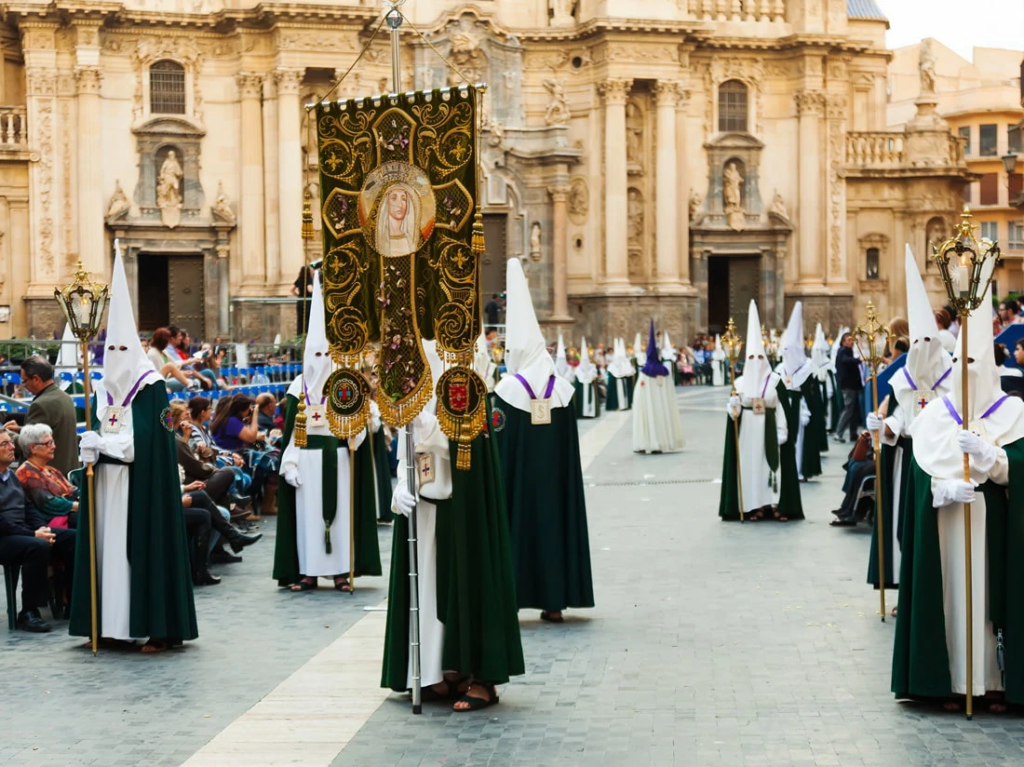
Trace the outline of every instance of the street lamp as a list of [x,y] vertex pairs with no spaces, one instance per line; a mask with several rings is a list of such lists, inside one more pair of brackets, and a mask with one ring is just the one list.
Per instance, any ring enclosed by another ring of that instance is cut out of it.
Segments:
[[1018,158],[1016,154],[1011,152],[1005,155],[1001,158],[1006,172],[1008,176],[1013,174],[1016,169]]
[[[967,325],[970,313],[981,305],[987,292],[1000,252],[997,244],[984,238],[979,241],[975,238],[969,207],[965,206],[960,222],[952,237],[933,250],[950,304],[959,316],[961,345],[962,395],[962,429],[967,430],[971,419],[969,414],[968,335]],[[971,505],[964,503],[966,586],[966,608],[967,626],[966,641],[967,675],[966,714],[969,720],[973,714],[973,632],[972,628],[973,610],[971,528]],[[965,482],[971,482],[969,457],[966,452],[963,457],[963,477]]]
[[[87,430],[92,427],[92,419],[88,341],[97,334],[108,295],[108,286],[92,281],[79,259],[74,282],[62,289],[55,289],[54,296],[61,308],[71,330],[82,346],[84,410]],[[94,467],[89,462],[86,466],[87,488],[91,603],[91,639],[93,655],[98,651],[97,571],[95,536],[95,520]]]

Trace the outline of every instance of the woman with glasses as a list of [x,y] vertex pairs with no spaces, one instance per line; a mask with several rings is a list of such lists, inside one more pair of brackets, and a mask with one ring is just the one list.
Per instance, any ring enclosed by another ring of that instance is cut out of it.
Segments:
[[37,423],[24,426],[18,437],[19,444],[27,459],[18,467],[16,474],[29,499],[42,515],[49,520],[48,525],[52,528],[76,528],[79,491],[58,469],[50,465],[55,455],[56,445],[51,428],[45,424]]

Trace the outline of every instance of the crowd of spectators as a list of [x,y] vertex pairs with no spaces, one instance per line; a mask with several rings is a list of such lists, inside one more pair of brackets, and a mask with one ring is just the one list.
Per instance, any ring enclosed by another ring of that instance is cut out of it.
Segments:
[[[276,513],[276,488],[283,423],[277,398],[269,392],[255,398],[232,392],[222,373],[224,349],[207,345],[195,348],[185,329],[159,328],[143,343],[148,357],[176,397],[169,406],[181,485],[182,516],[189,540],[193,583],[198,586],[219,584],[220,580],[209,567],[242,561],[239,552],[261,540],[256,530],[263,515]],[[23,360],[19,373],[24,394],[32,396],[27,413],[11,415],[0,430],[0,565],[21,583],[21,607],[16,620],[19,629],[38,633],[53,630],[39,610],[48,604],[56,608],[55,619],[64,618],[72,589],[82,586],[72,582],[78,508],[85,486],[84,471],[79,463],[78,431],[84,428],[84,412],[55,378],[53,365],[40,355]],[[205,396],[203,391],[211,391],[218,399]]]

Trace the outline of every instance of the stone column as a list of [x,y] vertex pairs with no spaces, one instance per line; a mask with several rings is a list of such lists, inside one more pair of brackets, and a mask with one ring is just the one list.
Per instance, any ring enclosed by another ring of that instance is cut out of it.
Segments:
[[253,73],[243,72],[236,75],[241,103],[240,139],[241,145],[241,178],[239,220],[241,247],[242,286],[263,286],[266,281],[263,182],[263,135],[261,97],[263,76]]
[[656,128],[658,139],[656,146],[656,262],[656,284],[660,293],[677,292],[681,288],[679,262],[680,244],[677,187],[678,160],[677,149],[676,107],[679,101],[679,85],[674,81],[659,81],[656,85]]
[[795,95],[798,117],[798,175],[799,191],[797,216],[798,220],[799,284],[818,287],[823,286],[825,245],[822,228],[823,194],[821,127],[825,104],[825,95],[819,91],[801,91]]
[[559,184],[547,188],[552,200],[553,242],[553,313],[550,320],[560,322],[572,322],[568,312],[567,293],[567,200],[570,189],[568,184]]
[[215,247],[217,267],[218,291],[218,332],[225,337],[229,337],[231,333],[230,288],[230,276],[229,259],[230,251],[226,239],[226,231],[223,237],[219,238]]
[[599,84],[598,88],[605,101],[605,140],[604,145],[605,167],[605,272],[602,280],[609,292],[624,292],[630,285],[628,273],[628,215],[627,192],[628,181],[626,147],[625,104],[632,83],[632,79],[608,79]]
[[299,96],[303,69],[280,69],[275,72],[278,95],[279,211],[279,230],[281,235],[280,258],[282,275],[294,279],[305,260],[303,241],[301,237],[302,189],[301,125],[302,113]]
[[263,86],[263,135],[265,235],[266,257],[265,257],[267,281],[270,286],[278,285],[284,282],[289,283],[294,279],[294,275],[284,279],[288,275],[282,275],[280,255],[279,204],[278,118],[276,88],[272,77],[266,77]]
[[679,170],[676,174],[675,206],[672,214],[677,220],[679,282],[686,291],[692,292],[690,267],[689,232],[690,219],[689,214],[689,179],[685,171],[687,138],[686,111],[689,103],[690,91],[680,87],[676,108],[676,159]]
[[104,200],[99,191],[102,187],[103,173],[103,156],[101,140],[101,121],[100,98],[101,72],[97,67],[79,67],[74,71],[77,87],[78,194],[77,201],[79,256],[86,270],[94,274],[103,275],[107,273],[107,267],[104,244]]

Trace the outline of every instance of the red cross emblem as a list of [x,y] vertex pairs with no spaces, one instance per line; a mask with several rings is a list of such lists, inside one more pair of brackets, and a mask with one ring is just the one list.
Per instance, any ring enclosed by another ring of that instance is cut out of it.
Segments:
[[349,386],[344,386],[340,392],[340,398],[343,403],[348,402],[352,397],[352,388]]
[[921,409],[924,409],[928,403],[928,399],[923,397],[917,402],[917,403]]
[[108,424],[109,423],[111,427],[113,427],[118,423],[118,419],[116,414],[112,414],[108,420]]
[[315,411],[311,416],[314,421],[318,423],[321,418],[321,415],[319,411]]

